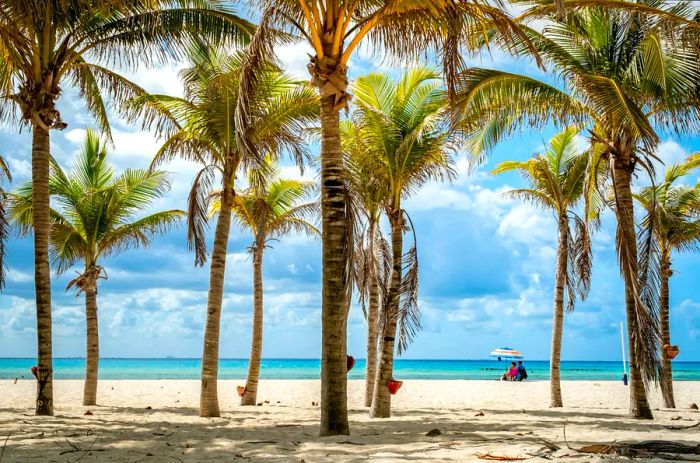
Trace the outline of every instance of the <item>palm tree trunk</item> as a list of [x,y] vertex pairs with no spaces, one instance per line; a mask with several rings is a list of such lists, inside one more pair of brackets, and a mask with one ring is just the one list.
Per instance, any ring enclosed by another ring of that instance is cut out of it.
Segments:
[[366,370],[365,399],[365,406],[370,407],[372,403],[373,393],[377,367],[377,327],[379,304],[379,289],[377,284],[375,246],[376,221],[371,220],[369,227],[369,253],[370,265],[368,278],[370,287],[369,292],[369,302],[367,312],[367,326]]
[[555,284],[553,316],[552,336],[550,362],[550,407],[563,407],[563,403],[560,379],[560,368],[564,313],[564,294],[567,277],[568,257],[568,246],[569,234],[568,219],[565,212],[559,219],[559,241],[558,245]]
[[637,336],[644,336],[637,322],[637,305],[635,299],[633,286],[638,280],[637,248],[632,194],[631,187],[634,166],[631,159],[616,159],[614,165],[614,187],[616,195],[616,208],[618,240],[625,243],[620,252],[628,254],[618,256],[621,262],[623,277],[625,285],[625,306],[626,310],[629,352],[630,382],[630,415],[636,418],[653,419],[653,415],[648,403],[645,385],[639,369],[639,356],[634,341]]
[[676,408],[675,403],[672,378],[672,368],[671,361],[663,345],[671,345],[669,315],[669,280],[672,274],[670,256],[668,251],[664,249],[662,252],[662,258],[660,276],[660,294],[659,307],[661,354],[661,373],[660,384],[665,407],[670,408]]
[[230,230],[231,210],[233,195],[230,172],[224,171],[224,177],[221,204],[216,226],[214,244],[211,257],[210,280],[208,296],[207,314],[202,361],[202,368],[200,402],[200,417],[216,417],[220,416],[217,384],[218,376],[220,323],[222,307],[227,248]]
[[91,288],[85,291],[86,324],[87,332],[86,339],[87,343],[86,356],[86,374],[84,387],[83,404],[87,406],[96,405],[96,399],[98,378],[99,358],[99,343],[98,320],[97,312],[98,308],[97,303],[97,293],[96,289]]
[[49,257],[50,208],[49,203],[49,172],[50,140],[49,131],[37,124],[33,124],[32,131],[32,192],[34,236],[35,292],[36,298],[38,353],[37,389],[35,414],[40,415],[53,415],[52,350],[52,325],[51,292]]
[[347,318],[346,271],[348,249],[347,236],[346,195],[344,181],[343,162],[340,141],[339,118],[339,109],[334,108],[334,96],[321,98],[321,133],[322,233],[322,308],[321,413],[320,436],[349,435],[349,426],[347,412],[347,349],[346,342]]
[[250,360],[244,394],[241,399],[241,405],[255,405],[257,400],[257,393],[261,363],[263,334],[263,285],[262,266],[264,246],[264,240],[256,240],[253,251],[254,304],[253,325]]
[[374,393],[370,411],[370,416],[374,418],[387,418],[391,416],[391,395],[388,388],[388,383],[393,377],[394,348],[400,300],[400,289],[402,274],[403,248],[403,220],[400,208],[397,208],[391,215],[392,263],[392,271],[388,299],[388,305],[385,309],[383,328],[380,343],[380,353],[378,369],[374,389]]

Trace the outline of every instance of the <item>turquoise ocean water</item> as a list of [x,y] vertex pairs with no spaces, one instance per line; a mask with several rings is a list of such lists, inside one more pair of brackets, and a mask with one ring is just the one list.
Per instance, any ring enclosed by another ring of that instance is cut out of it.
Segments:
[[[398,379],[492,379],[500,376],[508,363],[494,360],[422,360],[396,359],[394,377]],[[201,364],[199,359],[168,358],[164,359],[133,359],[105,358],[100,361],[100,379],[199,379]],[[320,365],[319,359],[265,359],[262,363],[261,377],[267,379],[319,379]],[[622,373],[622,362],[590,361],[563,361],[561,367],[563,380],[620,380]],[[35,359],[17,358],[0,358],[0,379],[31,378],[30,368],[35,364]],[[84,359],[74,358],[54,359],[55,379],[82,379],[84,374]],[[247,359],[221,359],[218,376],[222,379],[241,379],[247,376]],[[674,362],[674,380],[700,380],[700,362]],[[548,380],[549,361],[524,361],[531,380]],[[349,374],[350,379],[364,379],[365,361],[359,360]]]

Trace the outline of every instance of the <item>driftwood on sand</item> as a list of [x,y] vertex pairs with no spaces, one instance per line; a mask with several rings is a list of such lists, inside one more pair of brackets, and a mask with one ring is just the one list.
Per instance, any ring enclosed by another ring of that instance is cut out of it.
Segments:
[[661,440],[647,440],[636,442],[617,442],[592,444],[584,446],[575,450],[582,453],[603,454],[615,454],[631,458],[640,457],[648,457],[676,455],[700,455],[700,443],[688,444],[680,442]]

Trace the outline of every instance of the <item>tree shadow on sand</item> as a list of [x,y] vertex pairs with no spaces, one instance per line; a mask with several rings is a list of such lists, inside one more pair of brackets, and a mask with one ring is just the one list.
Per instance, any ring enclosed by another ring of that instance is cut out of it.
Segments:
[[[631,432],[651,438],[663,428],[664,417],[652,423],[627,419],[621,409],[619,414],[596,410],[503,410],[483,409],[483,415],[464,420],[464,415],[476,415],[480,410],[450,409],[400,409],[388,420],[370,420],[365,409],[350,409],[352,435],[329,438],[318,437],[318,407],[268,406],[226,409],[221,418],[198,418],[196,409],[189,407],[170,407],[148,410],[130,407],[94,407],[92,416],[60,414],[54,417],[33,417],[29,410],[3,409],[0,424],[0,445],[10,433],[2,462],[104,462],[137,462],[282,461],[365,461],[369,459],[387,461],[462,461],[475,459],[476,453],[487,451],[522,455],[535,455],[542,451],[543,439],[563,447],[563,428],[567,426],[569,444],[576,447],[586,443],[576,441],[577,427],[593,430],[600,441],[611,441]],[[442,433],[430,438],[425,433],[437,427]],[[690,436],[679,432],[677,441]]]

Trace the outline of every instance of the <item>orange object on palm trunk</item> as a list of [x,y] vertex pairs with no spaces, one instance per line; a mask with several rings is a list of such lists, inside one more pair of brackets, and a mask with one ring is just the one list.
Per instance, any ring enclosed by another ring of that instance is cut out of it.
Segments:
[[680,351],[678,346],[677,345],[673,345],[665,344],[663,348],[668,358],[672,360],[673,359],[678,355]]
[[392,379],[391,379],[387,382],[387,386],[389,390],[392,395],[395,395],[401,387],[403,383],[403,381],[399,381]]

